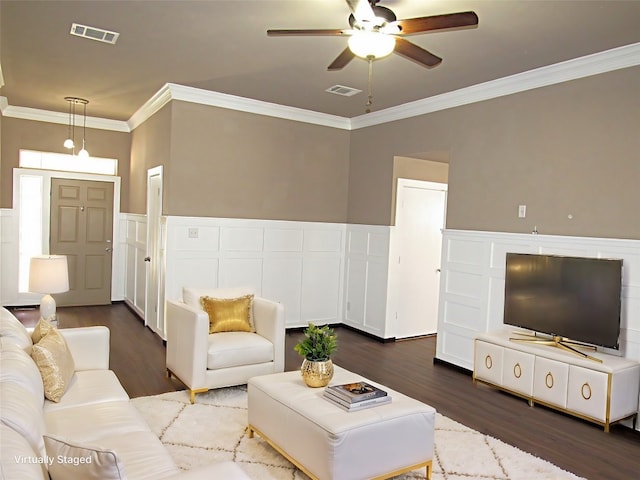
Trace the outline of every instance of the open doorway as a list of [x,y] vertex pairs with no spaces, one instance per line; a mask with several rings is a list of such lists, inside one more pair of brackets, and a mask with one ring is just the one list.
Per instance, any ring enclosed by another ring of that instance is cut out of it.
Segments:
[[[394,189],[389,264],[389,288],[387,317],[391,320],[393,336],[398,339],[433,334],[437,331],[442,240],[442,230],[445,226],[448,171],[448,163],[409,157],[394,157]],[[439,160],[448,156],[436,155]]]

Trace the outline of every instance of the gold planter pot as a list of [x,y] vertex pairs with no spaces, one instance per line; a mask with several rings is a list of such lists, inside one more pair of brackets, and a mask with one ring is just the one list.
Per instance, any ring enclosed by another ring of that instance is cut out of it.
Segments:
[[302,378],[309,387],[317,388],[326,386],[332,379],[334,372],[333,364],[331,359],[324,361],[310,361],[305,358],[302,363],[301,370]]

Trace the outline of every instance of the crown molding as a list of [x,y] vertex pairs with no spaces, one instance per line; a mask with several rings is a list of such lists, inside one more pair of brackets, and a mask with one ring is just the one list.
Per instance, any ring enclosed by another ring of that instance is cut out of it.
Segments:
[[[6,97],[0,97],[0,109],[4,117],[60,124],[65,125],[69,125],[69,115],[65,113],[44,110],[25,107],[21,107],[8,105]],[[90,128],[130,133],[130,130],[127,122],[96,117],[86,116],[86,126]]]
[[170,84],[167,83],[136,111],[127,122],[131,132],[172,100],[172,96],[170,88]]
[[251,99],[243,97],[173,84],[168,84],[172,95],[172,99],[251,113],[318,125],[342,129],[350,129],[350,122],[348,118],[268,102]]
[[302,122],[342,129],[350,129],[350,122],[348,118],[267,102],[182,85],[167,83],[131,117],[128,123],[132,130],[144,122],[169,102],[175,100],[222,108]]
[[[547,66],[397,106],[351,118],[343,117],[226,94],[171,83],[167,83],[142,106],[126,122],[87,116],[87,127],[124,132],[131,132],[172,100],[184,101],[324,126],[348,130],[353,130],[409,118],[468,104],[616,70],[640,65],[640,43],[628,45]],[[68,115],[63,113],[9,105],[5,97],[0,97],[0,109],[2,116],[62,124],[68,124]]]
[[640,65],[640,43],[636,43],[625,46],[543,67],[431,97],[359,116],[351,119],[351,126],[352,130],[409,118],[437,111],[508,95],[590,76],[606,72]]

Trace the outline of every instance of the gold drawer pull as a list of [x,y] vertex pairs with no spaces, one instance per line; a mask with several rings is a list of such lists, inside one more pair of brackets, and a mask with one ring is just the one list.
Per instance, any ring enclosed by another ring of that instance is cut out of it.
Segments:
[[549,387],[549,389],[553,388],[554,384],[554,378],[551,372],[548,372],[545,378],[545,383],[548,389]]
[[[586,381],[582,386],[581,390],[581,394],[583,398],[583,399],[588,400],[591,398],[592,394],[592,390],[590,386]],[[585,391],[587,392],[585,395]]]
[[519,363],[516,363],[513,368],[513,373],[515,377],[519,379],[522,375],[522,369]]
[[491,369],[493,364],[491,356],[488,353],[485,358],[485,364],[486,368],[490,370]]

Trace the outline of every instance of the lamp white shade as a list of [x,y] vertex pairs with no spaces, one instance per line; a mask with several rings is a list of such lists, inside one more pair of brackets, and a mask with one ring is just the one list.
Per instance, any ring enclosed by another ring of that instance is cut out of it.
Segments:
[[42,317],[48,320],[55,319],[56,309],[55,300],[48,294],[55,293],[61,293],[69,290],[68,268],[67,257],[63,255],[51,255],[49,256],[42,256],[32,257],[30,262],[29,285],[29,291],[37,293],[42,293],[46,294],[41,301],[40,310]]

